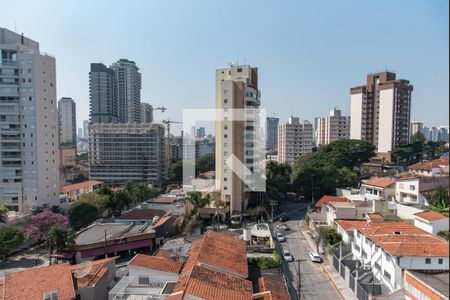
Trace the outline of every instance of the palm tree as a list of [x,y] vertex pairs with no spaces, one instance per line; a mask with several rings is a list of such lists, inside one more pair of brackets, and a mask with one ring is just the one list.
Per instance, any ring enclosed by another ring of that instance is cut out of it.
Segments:
[[208,194],[205,196],[204,196],[199,192],[190,192],[188,195],[188,202],[193,206],[192,211],[192,215],[196,215],[198,210],[198,208],[202,208],[209,204],[211,201],[211,196],[212,195]]
[[61,252],[67,249],[72,249],[75,244],[75,232],[71,229],[67,230],[58,226],[55,226],[50,229],[46,242],[49,249],[49,260],[51,265],[51,255],[55,252]]

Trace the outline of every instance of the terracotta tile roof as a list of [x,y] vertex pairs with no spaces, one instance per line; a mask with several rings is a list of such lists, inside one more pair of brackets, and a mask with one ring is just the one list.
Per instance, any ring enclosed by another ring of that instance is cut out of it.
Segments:
[[4,284],[2,283],[0,283],[0,300],[4,300]]
[[390,254],[394,256],[412,256],[435,257],[442,257],[449,256],[448,242],[421,229],[404,222],[369,222],[365,225],[356,229]]
[[179,273],[183,265],[183,262],[158,256],[153,256],[138,254],[127,264],[129,265],[149,269],[165,272],[174,273]]
[[324,203],[337,202],[349,202],[349,200],[348,199],[344,197],[340,197],[324,195],[315,205],[316,207],[320,208],[322,207]]
[[219,232],[211,231],[207,231],[205,235],[200,239],[194,241],[191,245],[188,255],[188,259],[182,273],[191,271],[195,264],[206,264],[223,270],[230,273],[236,274],[245,278],[248,277],[247,259],[246,254],[247,251],[246,242]]
[[449,164],[449,160],[448,157],[443,157],[430,161],[426,161],[417,163],[412,165],[408,167],[411,170],[425,170],[430,171],[434,168],[439,168],[440,166],[444,166]]
[[169,216],[166,216],[159,218],[155,224],[153,224],[153,227],[157,227],[162,225],[168,221],[168,220],[172,219],[172,216],[168,215]]
[[354,228],[359,228],[367,224],[367,221],[363,220],[348,220],[343,219],[339,220],[334,221],[347,232],[353,231]]
[[[115,264],[116,257],[107,258],[89,262],[85,263],[89,268],[89,272],[85,276],[76,279],[78,288],[80,287],[95,286],[103,277],[107,273],[108,269],[107,264],[113,261],[113,264]],[[73,273],[80,268],[83,264],[78,264],[70,266],[72,274]]]
[[431,211],[423,211],[425,212],[420,212],[415,214],[416,216],[429,221],[434,221],[449,218],[444,215],[440,213]]
[[175,199],[161,199],[159,198],[155,200],[154,199],[154,203],[163,204],[169,204],[177,202],[177,200]]
[[373,221],[383,221],[384,219],[384,218],[381,214],[377,213],[368,213],[367,215],[370,220]]
[[95,180],[90,180],[84,182],[68,185],[64,186],[59,189],[60,193],[65,193],[77,190],[84,188],[91,187],[98,185],[103,184],[103,182]]
[[383,188],[389,187],[391,185],[395,184],[395,180],[392,179],[387,177],[372,177],[364,183],[362,184]]
[[289,300],[290,298],[286,288],[286,286],[283,280],[269,277],[261,277],[258,279],[260,290],[260,292],[268,292],[269,297],[266,299],[275,300]]
[[56,290],[58,291],[58,300],[72,299],[76,298],[76,294],[69,264],[58,264],[38,268],[34,268],[22,271],[5,274],[4,291],[4,299],[13,300],[27,300],[44,299],[44,293]]
[[155,209],[134,209],[117,217],[116,220],[151,220],[156,216],[160,217],[163,216],[168,213],[168,211]]
[[252,300],[253,290],[251,281],[207,268],[195,265],[190,273],[182,275],[179,279],[171,297],[166,299],[174,300],[175,299],[183,299],[184,295],[188,295],[210,300]]
[[170,259],[176,254],[172,251],[163,249],[158,249],[154,255],[155,256],[164,258],[169,259]]

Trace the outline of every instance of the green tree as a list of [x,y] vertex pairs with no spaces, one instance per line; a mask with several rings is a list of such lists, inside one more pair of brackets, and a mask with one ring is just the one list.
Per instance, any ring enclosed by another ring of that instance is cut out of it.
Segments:
[[115,205],[116,209],[121,211],[129,208],[131,204],[131,200],[127,192],[123,191],[119,191],[114,193],[112,199],[112,203]]
[[18,247],[23,243],[24,239],[24,233],[19,229],[15,227],[9,226],[5,226],[7,227],[0,227],[0,255],[4,260],[9,254],[10,256],[11,251]]
[[110,186],[106,184],[103,184],[99,186],[95,192],[100,195],[104,195],[107,196],[112,197],[113,193]]
[[280,164],[273,161],[269,161],[266,166],[266,195],[269,200],[273,200],[278,201],[285,200],[288,192],[292,190],[291,178],[292,172],[290,165],[286,164]]
[[79,199],[76,201],[81,202],[83,202],[88,203],[96,207],[98,211],[99,215],[102,215],[110,206],[111,197],[107,195],[102,195],[95,192],[89,192],[91,193],[86,193],[81,195]]
[[448,242],[449,238],[449,230],[442,230],[444,231],[439,231],[437,234],[438,236],[447,240]]
[[183,161],[181,160],[170,165],[169,169],[168,170],[168,175],[170,182],[174,183],[179,184],[183,181]]
[[81,173],[79,174],[74,176],[73,183],[79,183],[84,182],[89,180],[89,178],[88,178],[82,174]]
[[0,223],[6,223],[7,219],[7,214],[9,211],[8,207],[4,204],[1,208],[0,206]]
[[197,159],[195,163],[196,171],[196,175],[210,171],[214,171],[215,169],[215,153],[209,153],[211,154],[207,154]]
[[187,199],[190,204],[191,204],[193,208],[192,209],[191,215],[197,215],[198,209],[198,208],[202,208],[209,204],[211,201],[211,195],[207,193],[204,197],[201,192],[190,192]]
[[69,220],[72,227],[76,229],[82,228],[87,226],[99,218],[98,209],[93,205],[89,203],[85,202],[76,201],[69,209]]
[[428,201],[429,206],[433,211],[438,212],[446,216],[449,216],[449,189],[443,186],[439,186],[436,191],[430,198]]
[[419,132],[417,132],[411,136],[411,142],[412,144],[416,143],[420,143],[425,144],[426,140],[426,139],[423,133]]

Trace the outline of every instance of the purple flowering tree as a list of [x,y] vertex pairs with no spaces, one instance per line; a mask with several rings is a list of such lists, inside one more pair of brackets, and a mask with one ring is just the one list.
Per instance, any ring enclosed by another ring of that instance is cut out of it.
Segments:
[[40,244],[46,238],[49,233],[51,228],[56,226],[63,229],[67,229],[69,222],[67,217],[63,215],[49,211],[44,211],[31,216],[31,223],[27,226],[25,231],[27,238],[35,241]]

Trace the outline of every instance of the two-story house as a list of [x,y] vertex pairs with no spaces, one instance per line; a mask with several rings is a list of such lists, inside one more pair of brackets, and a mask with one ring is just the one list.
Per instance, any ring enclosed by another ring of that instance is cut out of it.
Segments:
[[448,176],[425,178],[427,177],[410,177],[408,176],[406,177],[397,178],[395,190],[395,195],[396,201],[400,203],[415,204],[422,206],[426,206],[428,204],[427,200],[427,196],[432,195],[440,186],[449,187]]
[[395,196],[395,180],[387,177],[373,177],[361,184],[361,188],[360,193],[365,196],[369,198],[383,200],[392,201]]
[[353,224],[354,228],[354,239],[352,243],[352,252],[353,258],[359,261],[372,270],[373,276],[378,280],[392,292],[396,291],[403,288],[403,279],[405,270],[448,270],[449,266],[449,247],[448,242],[421,229],[404,222],[369,222],[361,226]]

